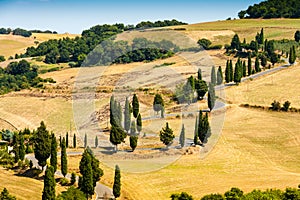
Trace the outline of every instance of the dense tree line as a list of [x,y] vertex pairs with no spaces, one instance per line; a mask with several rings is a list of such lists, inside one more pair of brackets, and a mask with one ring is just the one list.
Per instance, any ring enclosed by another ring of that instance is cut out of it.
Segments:
[[240,19],[247,18],[267,18],[265,19],[274,18],[299,18],[300,16],[300,2],[297,0],[269,0],[265,1],[260,2],[262,3],[252,5],[247,8],[247,10],[243,10],[238,13],[238,15]]
[[10,34],[12,32],[13,35],[20,35],[24,37],[30,37],[32,34],[32,32],[24,29],[18,28],[17,28],[13,30],[10,28],[0,28],[0,34]]
[[44,82],[54,82],[54,80],[50,78],[51,79],[43,79],[39,77],[38,76],[37,67],[35,66],[31,66],[30,63],[25,60],[22,60],[18,62],[11,62],[5,69],[1,68],[0,69],[0,94],[4,94],[13,91],[18,91],[22,89],[27,89],[31,87],[33,87],[42,88]]
[[147,21],[143,21],[137,24],[135,27],[137,29],[143,28],[143,29],[147,28],[160,27],[170,26],[181,25],[186,25],[188,24],[174,19],[173,19],[171,20],[157,21],[153,22]]

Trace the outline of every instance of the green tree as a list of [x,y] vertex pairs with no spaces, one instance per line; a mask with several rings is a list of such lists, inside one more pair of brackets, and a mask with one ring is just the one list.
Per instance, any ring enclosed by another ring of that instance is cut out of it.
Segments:
[[16,197],[13,196],[9,194],[9,191],[5,188],[4,188],[1,193],[0,196],[0,200],[16,200]]
[[247,70],[246,61],[244,60],[242,65],[242,69],[243,73],[242,72],[244,78],[245,77],[247,76]]
[[88,144],[87,143],[87,134],[85,134],[84,139],[84,148],[87,148]]
[[230,78],[230,82],[234,81],[234,77],[233,64],[231,59],[229,62],[229,68]]
[[55,186],[56,184],[54,176],[54,170],[52,166],[48,166],[45,172],[44,181],[44,185],[42,197],[42,200],[55,200]]
[[260,72],[261,71],[260,66],[259,59],[260,58],[256,57],[255,64],[255,70],[256,72]]
[[200,68],[198,68],[197,76],[198,80],[202,80],[202,72]]
[[127,134],[130,128],[131,118],[130,105],[128,99],[128,97],[126,97],[125,105],[124,114],[124,129],[126,130]]
[[294,64],[296,60],[296,53],[295,46],[292,46],[290,49],[289,58],[289,62],[290,64]]
[[70,184],[73,185],[75,184],[76,180],[76,174],[77,173],[73,172],[71,174],[71,179]]
[[89,154],[91,158],[91,163],[93,174],[93,187],[96,187],[96,184],[100,179],[103,175],[104,174],[102,169],[99,166],[100,161],[99,163],[99,161],[94,155],[91,149],[89,147],[86,149]]
[[15,132],[13,136],[13,148],[14,158],[14,162],[17,163],[19,161],[20,157],[19,152],[20,154],[19,149],[19,145],[20,141],[19,140],[19,136],[17,132]]
[[138,136],[134,135],[131,135],[130,138],[130,146],[132,150],[133,152],[137,146]]
[[195,89],[197,93],[197,97],[199,100],[203,99],[204,95],[207,93],[208,89],[207,83],[203,80],[195,80]]
[[265,68],[267,64],[267,60],[266,56],[262,55],[260,59],[261,61],[261,66],[263,66]]
[[126,142],[124,141],[127,136],[126,132],[118,125],[112,125],[110,131],[110,141],[114,146],[115,144],[115,149],[117,152],[117,145],[120,144],[122,143],[120,142]]
[[94,194],[93,179],[93,178],[92,159],[90,154],[88,152],[87,147],[84,152],[80,161],[80,165],[79,166],[80,172],[82,175],[82,180],[79,182],[81,182],[79,185],[80,190],[85,194],[87,199],[92,195]]
[[203,47],[203,49],[208,50],[210,45],[212,44],[210,40],[203,38],[199,40],[198,41],[197,43],[201,46],[199,47]]
[[216,75],[215,66],[213,66],[211,70],[211,84],[216,85]]
[[98,146],[98,137],[96,135],[95,140],[95,148],[99,147]]
[[283,105],[283,110],[287,112],[288,111],[291,104],[289,101],[286,101]]
[[160,141],[161,141],[168,147],[172,142],[175,137],[173,133],[173,131],[169,126],[168,122],[167,121],[166,126],[167,127],[163,128],[162,129],[160,132]]
[[154,98],[153,105],[153,107],[154,111],[158,112],[162,110],[164,106],[164,102],[161,95],[160,94],[156,94]]
[[70,147],[69,146],[69,136],[67,131],[66,136],[66,148]]
[[228,83],[230,82],[230,72],[229,61],[228,59],[226,63],[225,74],[225,82]]
[[133,115],[136,119],[139,113],[139,102],[136,94],[134,94],[133,97],[132,103]]
[[53,132],[51,135],[51,149],[50,164],[53,168],[54,172],[56,172],[57,168],[57,145],[56,138]]
[[231,49],[233,49],[240,50],[241,48],[241,43],[238,35],[236,33],[232,39],[231,44]]
[[116,198],[120,197],[121,193],[121,174],[120,169],[118,165],[116,165],[115,168],[114,182],[113,185],[113,194],[115,198]]
[[226,192],[225,193],[224,195],[226,199],[234,200],[238,200],[242,199],[243,195],[243,191],[242,191],[238,188],[231,188],[231,190]]
[[300,40],[300,31],[298,30],[297,30],[294,36],[296,42],[299,42]]
[[251,56],[249,53],[248,58],[248,67],[247,65],[248,69],[248,75],[249,77],[252,73],[252,65]]
[[173,194],[170,196],[172,200],[193,200],[193,197],[185,192],[180,193],[182,194]]
[[219,66],[217,74],[217,85],[221,85],[223,82],[223,75],[221,66]]
[[38,163],[43,169],[46,164],[46,160],[49,158],[51,150],[51,142],[49,132],[46,128],[46,127],[43,121],[42,121],[36,131],[34,135],[34,151],[35,157],[38,161]]
[[139,134],[142,130],[142,120],[140,112],[137,118],[137,124],[136,122],[137,126],[137,130]]
[[242,68],[240,60],[239,59],[235,65],[234,76],[234,81],[237,85],[241,82],[242,72]]
[[179,142],[182,148],[183,146],[184,148],[185,142],[185,128],[183,123],[181,131],[179,138]]
[[198,135],[198,117],[196,117],[195,122],[194,137],[194,143],[195,145],[199,144]]
[[208,101],[207,99],[208,106],[210,110],[211,111],[212,111],[215,105],[216,98],[215,94],[215,90],[214,85],[210,84],[209,86],[208,97]]
[[204,114],[206,115],[204,117],[202,111],[199,112],[198,127],[198,136],[201,143],[204,144],[206,142],[209,135],[209,133],[208,133],[210,128],[208,118],[208,113]]
[[73,139],[73,148],[76,148],[77,141],[76,140],[76,134],[74,132]]
[[66,190],[68,191],[63,191],[62,193],[58,195],[57,200],[86,200],[86,197],[84,193],[78,189],[73,186],[70,187]]
[[65,139],[64,137],[62,141],[61,156],[61,171],[64,177],[66,176],[68,168],[67,159],[66,148],[66,144]]
[[22,159],[22,162],[25,158],[25,153],[26,155],[24,141],[24,136],[22,131],[20,131],[19,134],[19,157],[21,161]]
[[270,57],[270,60],[273,66],[275,65],[275,62],[276,64],[279,60],[279,59],[277,54],[273,52]]

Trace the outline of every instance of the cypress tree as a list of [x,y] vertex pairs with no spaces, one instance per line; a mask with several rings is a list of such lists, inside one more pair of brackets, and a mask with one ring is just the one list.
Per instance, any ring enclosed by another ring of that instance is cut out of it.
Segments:
[[136,134],[136,126],[135,121],[133,121],[131,122],[130,135],[135,136]]
[[153,107],[154,111],[158,112],[162,110],[164,106],[164,102],[161,95],[160,94],[156,94],[154,98],[153,105]]
[[40,127],[38,127],[36,133],[35,131],[34,140],[34,151],[35,157],[38,161],[38,163],[43,169],[46,164],[46,160],[49,158],[51,150],[51,139],[48,131],[43,121],[40,123]]
[[93,175],[92,162],[91,157],[87,150],[89,148],[87,148],[82,155],[82,156],[79,167],[80,171],[80,172],[82,175],[82,179],[80,185],[80,190],[85,194],[87,199],[92,195],[94,194],[93,179]]
[[69,144],[68,140],[69,142],[69,136],[67,131],[66,136],[66,148],[70,147],[69,146],[68,144]]
[[201,110],[199,111],[198,120],[197,135],[200,140],[201,144],[202,143],[201,139],[203,130],[203,112]]
[[195,122],[194,137],[194,144],[197,145],[198,143],[198,118],[197,116]]
[[294,64],[296,59],[296,55],[295,46],[294,46],[290,48],[289,58],[289,62],[290,64]]
[[242,67],[243,65],[243,77],[246,77],[247,75],[247,71],[246,62],[244,59],[243,63]]
[[98,137],[96,135],[95,140],[95,148],[99,147],[98,146]]
[[118,165],[116,165],[115,168],[114,182],[113,185],[113,194],[115,198],[116,198],[120,197],[121,193],[121,174],[120,169]]
[[137,130],[139,134],[140,134],[140,133],[142,130],[142,120],[140,112],[137,118],[137,124],[136,122],[137,126]]
[[118,123],[119,126],[122,127],[121,122],[122,124],[122,108],[120,103],[118,103],[117,109]]
[[226,63],[225,74],[225,82],[228,83],[230,82],[230,72],[229,61],[228,59]]
[[18,162],[20,158],[19,153],[19,136],[17,132],[15,132],[13,136],[13,146],[14,158],[14,162],[16,163]]
[[99,169],[99,161],[94,155],[92,151],[88,146],[86,150],[88,152],[91,158],[91,163],[93,175],[93,187],[96,187],[96,184],[100,179],[103,175],[103,171],[100,167]]
[[235,66],[234,77],[234,82],[238,85],[241,81],[241,73],[243,72],[240,71],[241,67],[240,66],[240,62],[238,61]]
[[265,68],[267,64],[267,60],[266,56],[262,55],[260,59],[261,61],[261,65]]
[[54,174],[54,170],[52,166],[48,166],[45,172],[44,181],[44,185],[42,197],[42,200],[55,200],[55,184]]
[[124,129],[126,130],[127,134],[130,128],[131,116],[130,109],[130,105],[128,99],[128,97],[126,97],[125,105],[124,114]]
[[67,159],[66,148],[66,144],[65,139],[64,137],[62,141],[61,156],[61,171],[64,177],[66,176],[67,172]]
[[122,142],[124,142],[124,138],[125,139],[127,135],[125,131],[120,126],[116,125],[112,125],[111,127],[110,134],[110,141],[114,146],[115,144],[115,149],[117,152],[117,145],[121,143]]
[[202,80],[202,72],[200,68],[199,67],[197,74],[197,76],[198,80]]
[[25,157],[26,152],[25,151],[24,140],[24,136],[22,131],[20,131],[19,136],[19,156],[20,160],[21,160],[23,161]]
[[132,150],[133,152],[137,146],[138,137],[135,135],[131,135],[130,138],[130,146]]
[[60,134],[59,141],[59,146],[61,149],[62,138]]
[[57,168],[57,145],[56,138],[53,132],[51,135],[51,149],[50,164],[53,168],[54,172],[56,172]]
[[259,59],[260,58],[256,57],[255,64],[255,70],[256,72],[260,72],[260,68]]
[[208,115],[208,114],[207,112],[203,118],[203,116],[202,111],[200,114],[199,112],[199,120],[200,118],[201,115],[201,123],[200,120],[199,121],[199,127],[198,129],[199,139],[203,145],[207,140],[209,128]]
[[263,44],[264,42],[264,30],[262,27],[260,34],[260,39],[259,44]]
[[182,148],[183,146],[184,148],[185,142],[185,128],[183,123],[181,131],[179,138],[179,142]]
[[161,141],[168,147],[172,142],[175,137],[173,133],[173,131],[169,126],[168,122],[167,121],[166,126],[167,127],[163,128],[162,129],[160,132],[160,141]]
[[84,139],[84,148],[87,148],[87,134],[85,134]]
[[221,66],[219,66],[217,74],[217,85],[221,85],[223,82],[223,75]]
[[252,73],[252,67],[251,56],[249,52],[248,59],[248,75],[249,77]]
[[215,90],[214,85],[210,84],[209,86],[208,97],[208,106],[210,110],[211,111],[212,111],[215,105],[216,98],[215,95]]
[[215,66],[213,66],[211,70],[211,84],[216,85],[216,77]]
[[136,94],[134,94],[133,97],[132,103],[133,115],[136,119],[139,113],[139,102]]
[[232,60],[230,60],[229,65],[230,81],[231,82],[232,82],[234,78],[234,74]]
[[73,147],[76,148],[77,141],[76,140],[76,134],[74,134],[73,137]]

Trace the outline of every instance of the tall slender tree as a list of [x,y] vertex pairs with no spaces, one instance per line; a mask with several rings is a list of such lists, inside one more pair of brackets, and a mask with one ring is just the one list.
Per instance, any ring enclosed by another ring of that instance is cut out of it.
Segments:
[[198,137],[198,117],[196,117],[195,122],[194,137],[194,143],[196,146],[199,142]]
[[57,143],[56,138],[53,132],[51,135],[51,149],[50,164],[53,168],[54,172],[56,172],[57,168]]
[[133,152],[135,150],[137,146],[138,136],[134,135],[131,135],[130,138],[130,146]]
[[76,148],[77,143],[76,138],[76,134],[74,132],[73,139],[73,148]]
[[212,111],[215,105],[216,98],[215,94],[215,90],[214,85],[210,84],[209,85],[208,98],[207,103],[208,101],[208,106],[210,110],[211,111]]
[[246,61],[244,60],[242,65],[243,77],[246,77],[247,75],[247,70]]
[[200,68],[199,67],[197,74],[197,76],[198,80],[202,80],[202,72]]
[[217,85],[221,85],[223,82],[223,75],[221,66],[219,66],[217,74]]
[[185,128],[183,123],[181,131],[179,138],[179,142],[182,148],[183,146],[184,148],[185,142]]
[[126,130],[127,134],[130,128],[131,118],[130,106],[129,101],[127,96],[126,98],[125,104],[124,115],[124,129]]
[[234,78],[233,64],[231,59],[229,62],[229,68],[230,78],[230,82],[232,82]]
[[91,157],[87,150],[89,148],[87,148],[82,155],[82,157],[79,166],[80,172],[82,175],[82,179],[80,185],[80,190],[85,194],[87,199],[92,195],[94,194],[93,179],[93,175],[92,162]]
[[44,185],[42,197],[42,200],[55,200],[55,184],[54,174],[54,170],[52,166],[48,166],[45,172],[44,181]]
[[251,56],[249,52],[248,57],[248,67],[247,65],[248,69],[248,75],[249,77],[252,73],[252,65]]
[[98,146],[98,137],[96,135],[95,140],[95,148],[99,147]]
[[256,57],[255,64],[255,70],[256,72],[260,72],[261,71],[260,66],[259,59],[260,58]]
[[133,97],[132,103],[133,115],[136,119],[139,113],[139,102],[136,94],[134,94]]
[[64,177],[66,176],[68,170],[66,169],[68,169],[66,149],[66,145],[65,138],[63,138],[62,141],[61,156],[61,171]]
[[114,182],[113,185],[113,194],[115,198],[116,198],[120,197],[121,193],[121,174],[120,169],[118,165],[116,165],[115,168]]
[[117,150],[117,145],[123,143],[121,142],[126,142],[124,141],[127,136],[126,132],[118,125],[112,125],[110,131],[110,141],[114,146],[115,144],[115,149],[117,152],[118,148]]
[[289,62],[290,64],[294,64],[296,60],[296,53],[295,46],[294,46],[290,48],[289,58]]
[[225,74],[225,82],[228,83],[230,82],[230,70],[229,61],[228,59],[226,63]]
[[211,83],[214,85],[216,85],[216,74],[215,67],[214,65],[211,69]]
[[139,134],[140,134],[140,133],[142,130],[142,120],[140,112],[137,118],[137,124],[136,122],[137,126],[137,130]]
[[241,81],[242,73],[241,69],[241,65],[240,61],[238,61],[235,66],[234,77],[234,82],[238,85]]
[[66,136],[66,148],[70,147],[69,146],[69,135],[67,131]]
[[87,148],[88,144],[86,143],[88,143],[87,138],[87,134],[85,132],[84,141],[84,148]]
[[21,161],[22,159],[22,162],[25,158],[25,153],[26,155],[24,141],[24,136],[22,131],[20,131],[19,134],[19,157]]

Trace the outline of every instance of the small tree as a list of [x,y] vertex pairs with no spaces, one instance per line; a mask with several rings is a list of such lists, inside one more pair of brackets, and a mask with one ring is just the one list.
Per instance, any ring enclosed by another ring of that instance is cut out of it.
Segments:
[[96,135],[95,140],[95,148],[99,147],[98,146],[98,137]]
[[135,93],[133,96],[132,104],[133,114],[133,115],[136,119],[139,113],[139,102],[137,97]]
[[126,99],[125,103],[124,116],[124,129],[126,130],[127,134],[130,128],[131,114],[130,110],[130,106],[129,101],[127,96]]
[[200,68],[199,67],[197,74],[197,76],[198,80],[202,80],[202,72]]
[[288,111],[291,104],[289,101],[287,101],[283,104],[283,108],[282,109],[287,112]]
[[173,194],[169,197],[171,197],[171,200],[193,200],[193,197],[185,192],[180,193],[182,194]]
[[64,137],[62,141],[61,156],[61,171],[64,177],[66,176],[68,167],[67,164],[67,159],[66,148],[66,144],[65,139]]
[[56,138],[53,132],[51,135],[51,149],[50,164],[53,168],[54,172],[56,172],[57,168],[57,145]]
[[142,120],[140,112],[137,118],[137,124],[136,122],[137,126],[137,130],[139,134],[140,134],[140,133],[142,130]]
[[120,197],[121,193],[121,174],[120,169],[118,165],[116,165],[115,168],[114,182],[113,185],[113,194],[115,198],[116,198]]
[[173,133],[173,131],[170,127],[169,129],[169,125],[167,121],[166,126],[167,127],[163,128],[162,129],[160,132],[160,141],[161,141],[168,147],[172,142],[175,137]]
[[66,136],[66,148],[70,147],[69,146],[69,136],[67,131]]
[[70,184],[73,185],[75,184],[76,180],[76,174],[77,173],[73,172],[71,174],[71,179]]
[[299,42],[300,40],[300,31],[299,30],[297,31],[296,32],[294,36],[296,42]]
[[133,152],[137,146],[138,137],[134,135],[131,135],[130,138],[130,146],[132,150]]
[[213,66],[211,70],[211,84],[216,85],[217,79],[216,81],[216,77],[215,66]]
[[87,147],[82,155],[82,156],[79,167],[80,171],[81,175],[82,173],[82,178],[79,182],[79,186],[81,191],[85,194],[87,199],[92,195],[94,194],[93,179],[93,175],[92,162],[91,157],[87,150],[88,149]]
[[126,142],[124,141],[127,136],[126,132],[118,125],[112,125],[110,132],[110,141],[114,146],[115,144],[115,149],[117,152],[117,145],[123,143],[121,142]]
[[211,83],[209,86],[208,97],[207,104],[208,102],[208,107],[210,110],[211,111],[212,111],[215,105],[216,98],[215,93],[215,89],[213,85]]
[[223,82],[223,75],[221,66],[219,66],[217,74],[217,85],[221,85]]
[[77,141],[76,140],[76,134],[74,134],[73,137],[73,148],[76,148]]
[[203,38],[197,41],[199,42],[197,42],[200,46],[201,47],[202,47],[206,50],[208,50],[210,45],[212,44],[210,40]]
[[154,98],[153,105],[154,112],[155,110],[157,113],[162,110],[164,106],[164,102],[161,95],[160,94],[156,94]]
[[42,196],[42,200],[55,200],[55,185],[56,185],[54,177],[54,170],[52,166],[48,166],[45,173],[44,180],[44,187]]
[[194,137],[194,143],[196,146],[199,142],[198,137],[198,118],[197,116],[195,122]]
[[185,132],[184,123],[182,126],[181,132],[179,138],[179,142],[182,148],[183,146],[184,148],[185,142]]
[[85,134],[84,139],[84,148],[87,148],[87,134]]
[[244,59],[242,66],[242,76],[245,77],[247,76],[247,69],[246,62]]
[[259,59],[260,58],[256,57],[255,64],[255,70],[256,72],[260,72],[261,71],[260,66]]
[[289,61],[290,64],[294,64],[296,60],[296,53],[295,46],[294,46],[290,48]]
[[249,52],[248,59],[248,67],[247,65],[248,69],[248,75],[249,77],[252,73],[252,65],[251,56]]
[[280,102],[274,100],[274,101],[271,105],[271,109],[274,111],[279,111],[281,107]]
[[25,158],[25,153],[26,155],[25,151],[24,138],[23,132],[21,131],[20,130],[19,137],[19,157],[21,161],[22,159],[22,162]]

